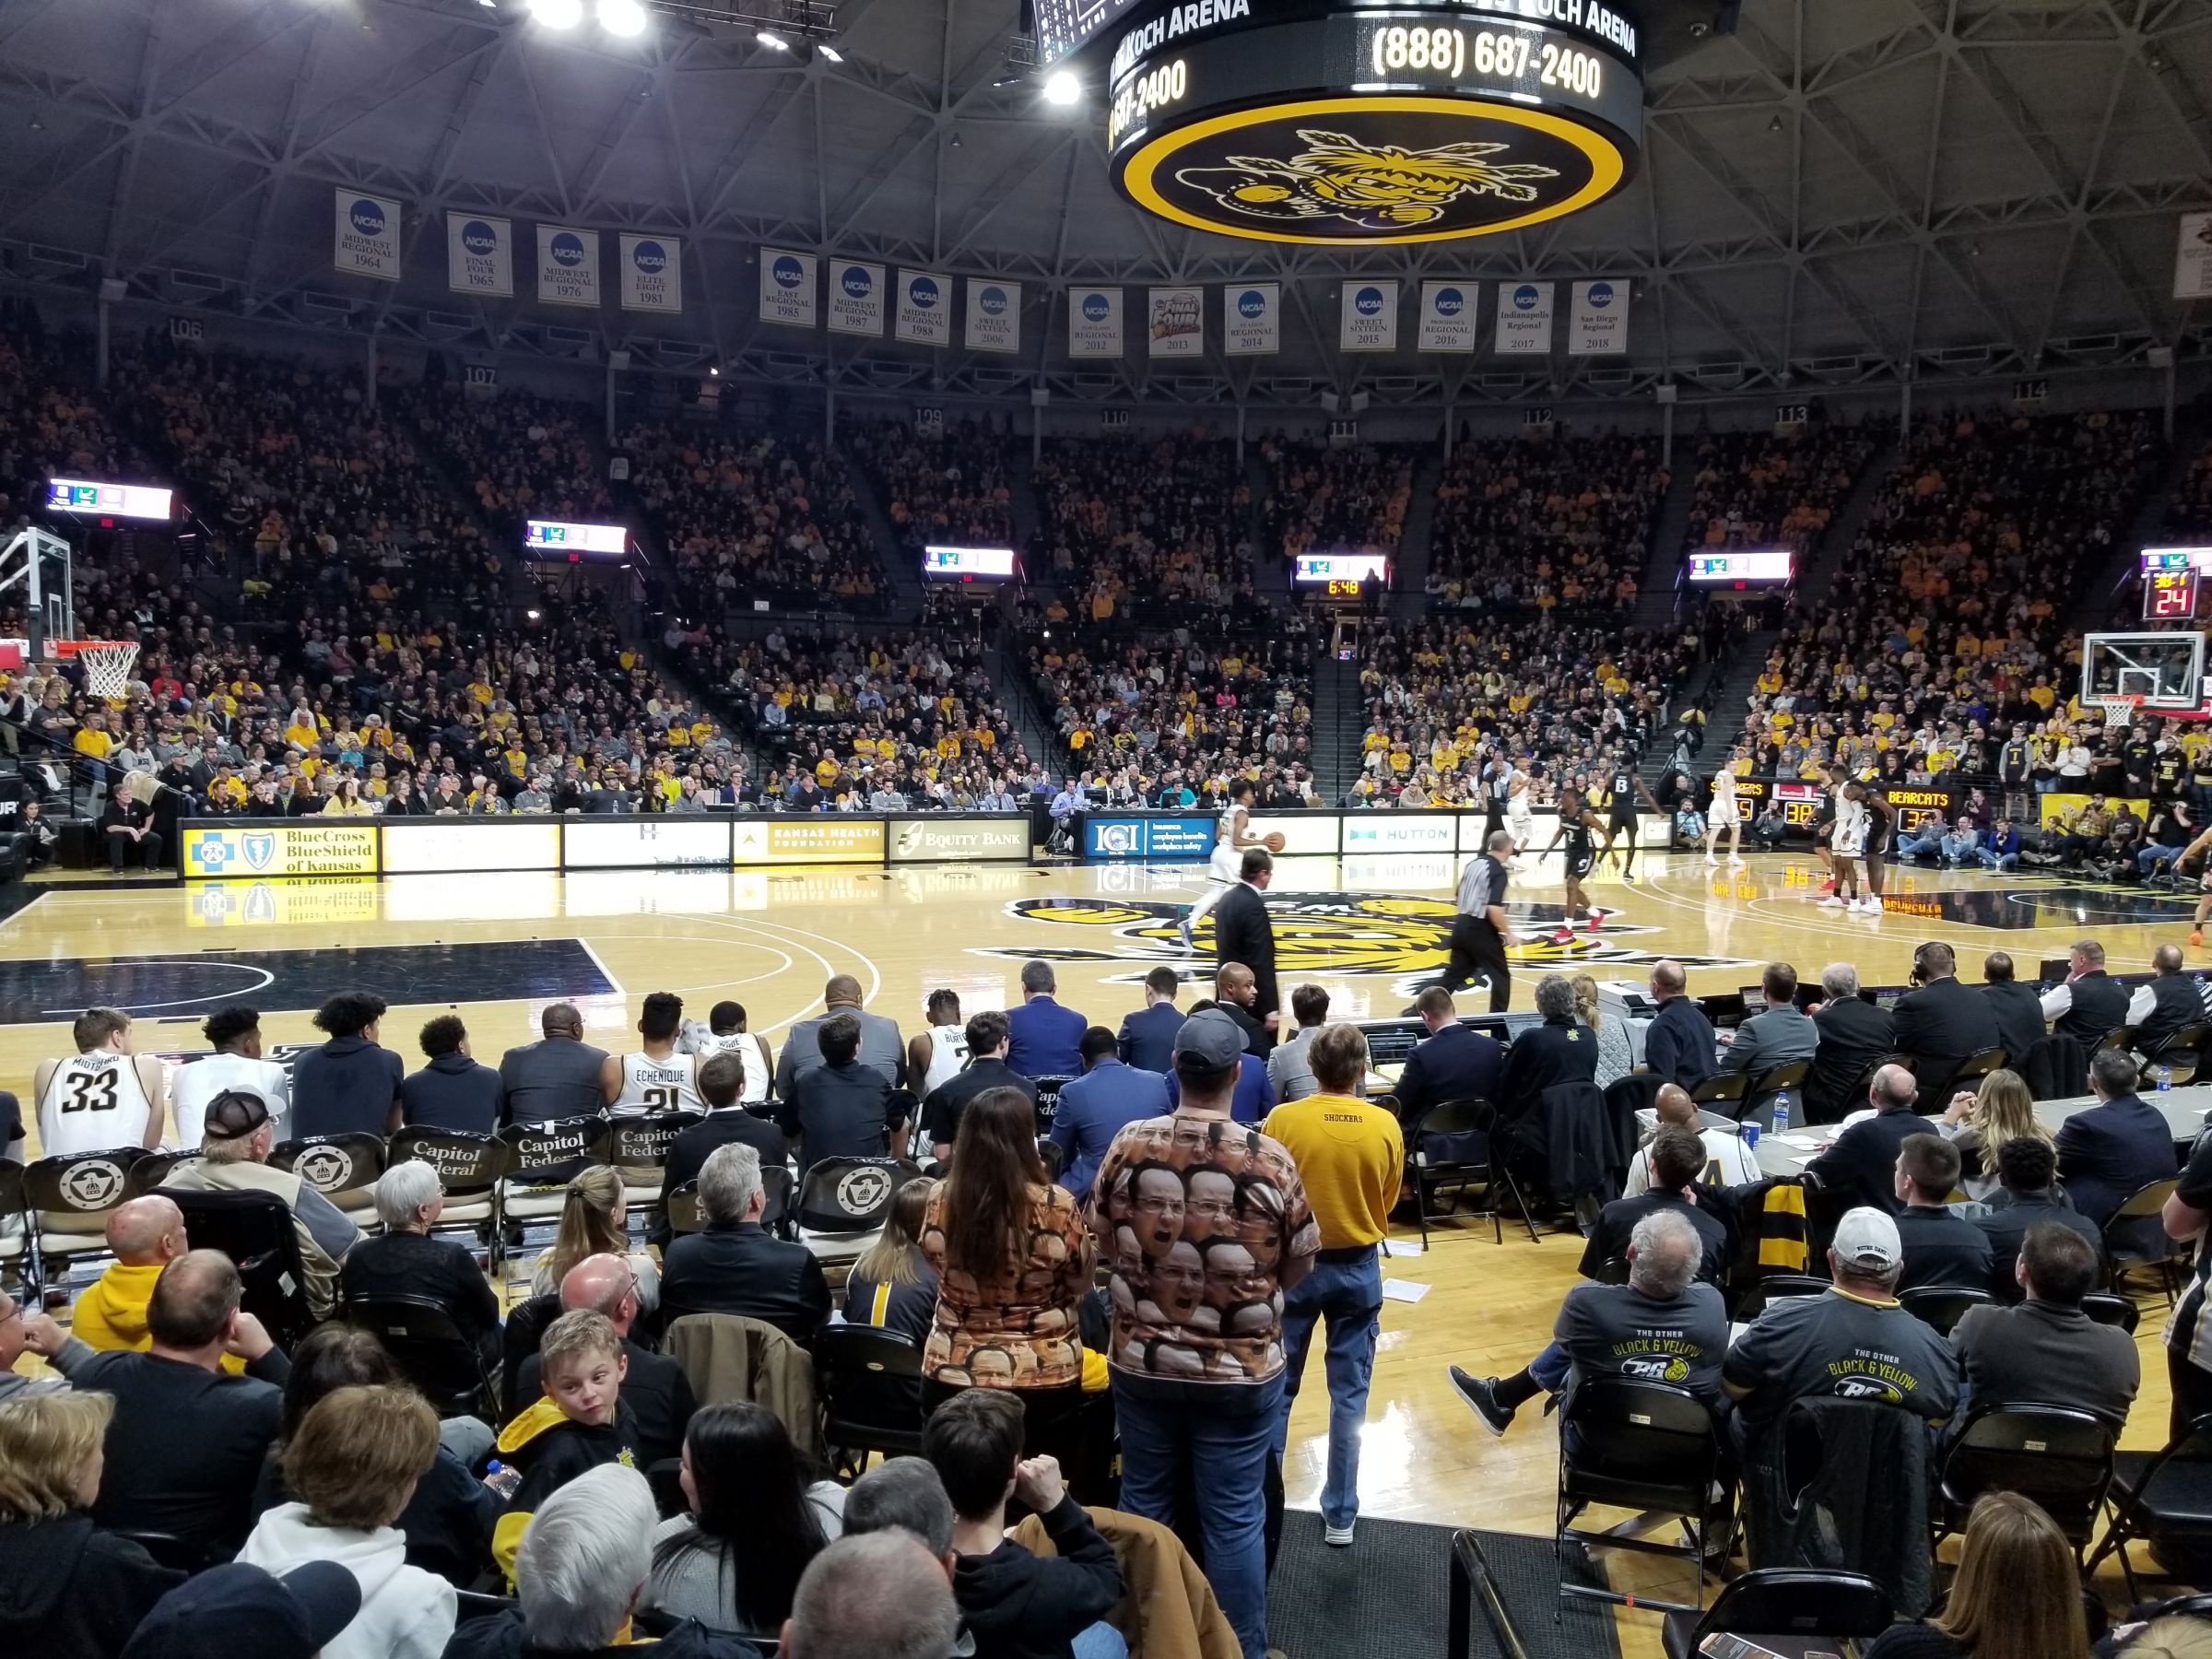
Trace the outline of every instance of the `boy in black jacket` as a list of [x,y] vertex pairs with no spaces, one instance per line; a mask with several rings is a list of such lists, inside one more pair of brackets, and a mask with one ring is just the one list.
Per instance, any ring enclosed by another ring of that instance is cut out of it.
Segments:
[[[940,1406],[924,1425],[922,1452],[941,1477],[955,1512],[953,1591],[978,1659],[1074,1659],[1076,1638],[1097,1625],[1123,1596],[1123,1580],[1113,1552],[1082,1507],[1066,1494],[1056,1461],[1050,1456],[1022,1459],[1025,1406],[1014,1392],[973,1387]],[[1006,1500],[1017,1495],[1041,1516],[1058,1556],[1040,1558],[1005,1536]],[[1084,1642],[1085,1653],[1124,1651],[1110,1626]]]
[[619,1406],[619,1389],[628,1367],[618,1333],[605,1314],[577,1310],[562,1315],[547,1327],[540,1344],[543,1395],[508,1424],[497,1440],[497,1453],[523,1477],[511,1492],[494,1531],[493,1556],[512,1585],[514,1558],[530,1519],[547,1497],[586,1470],[610,1462],[638,1467],[634,1425]]

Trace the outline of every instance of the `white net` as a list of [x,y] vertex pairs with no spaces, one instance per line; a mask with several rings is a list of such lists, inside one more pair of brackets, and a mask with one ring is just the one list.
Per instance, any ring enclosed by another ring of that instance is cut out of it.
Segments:
[[83,666],[87,691],[101,698],[122,698],[127,696],[130,676],[139,653],[137,644],[125,642],[85,643],[75,654]]
[[2131,726],[2142,699],[2132,697],[2093,699],[2104,711],[2106,727],[2112,729],[2124,729]]

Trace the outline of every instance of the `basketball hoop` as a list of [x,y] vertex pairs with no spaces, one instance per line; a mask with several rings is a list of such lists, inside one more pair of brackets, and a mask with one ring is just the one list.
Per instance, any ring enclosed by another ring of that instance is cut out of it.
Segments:
[[90,641],[58,641],[53,643],[57,661],[77,660],[83,666],[86,691],[97,698],[119,700],[127,697],[131,675],[141,648],[135,642]]
[[2092,700],[2104,709],[2106,728],[2111,729],[2125,729],[2133,724],[2135,714],[2146,700],[2138,695],[2100,696]]

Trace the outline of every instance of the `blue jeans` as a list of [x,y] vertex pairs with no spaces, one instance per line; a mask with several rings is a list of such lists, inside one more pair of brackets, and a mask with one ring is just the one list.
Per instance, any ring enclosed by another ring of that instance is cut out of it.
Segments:
[[1934,832],[1921,836],[1900,836],[1895,849],[1900,858],[1912,858],[1924,853],[1939,854],[1941,850],[1941,837]]
[[1528,1370],[1531,1377],[1547,1394],[1557,1394],[1563,1389],[1571,1371],[1571,1360],[1563,1347],[1555,1340],[1547,1345],[1530,1363]]
[[2183,849],[2178,846],[2155,845],[2145,848],[2137,856],[2138,873],[2147,877],[2159,866],[2177,860]]
[[1125,1641],[1119,1631],[1111,1624],[1101,1621],[1084,1629],[1072,1639],[1071,1649],[1074,1659],[1127,1659],[1128,1651]]
[[1976,850],[1974,856],[1983,868],[2008,871],[2018,868],[2019,859],[2018,852],[1998,854],[1985,848]]
[[1288,1417],[1299,1390],[1317,1320],[1326,1322],[1325,1369],[1330,1401],[1327,1466],[1320,1507],[1325,1524],[1332,1526],[1350,1525],[1359,1512],[1358,1477],[1359,1451],[1377,1341],[1382,1292],[1379,1252],[1371,1248],[1361,1261],[1317,1261],[1306,1278],[1286,1294],[1282,1320],[1286,1360],[1286,1394],[1275,1441],[1278,1456],[1287,1446]]
[[1281,1409],[1284,1383],[1280,1375],[1262,1384],[1175,1383],[1156,1379],[1126,1377],[1117,1367],[1111,1375],[1123,1453],[1122,1509],[1172,1526],[1179,1493],[1186,1484],[1196,1490],[1207,1579],[1248,1659],[1264,1659],[1266,1650],[1265,1480]]

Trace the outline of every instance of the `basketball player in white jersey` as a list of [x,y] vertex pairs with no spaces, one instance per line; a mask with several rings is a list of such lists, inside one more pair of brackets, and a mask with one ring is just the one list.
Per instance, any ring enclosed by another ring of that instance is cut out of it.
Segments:
[[703,1113],[706,1104],[696,1085],[696,1057],[678,1052],[677,1041],[682,1019],[682,998],[671,993],[651,993],[645,999],[638,1029],[643,1040],[641,1051],[606,1058],[602,1068],[602,1092],[611,1116],[629,1117],[654,1115],[677,1110]]
[[765,1037],[747,1031],[747,1014],[741,1004],[726,1000],[713,1005],[706,1029],[692,1020],[684,1020],[678,1046],[686,1053],[692,1055],[700,1065],[717,1053],[734,1053],[743,1068],[744,1079],[737,1103],[749,1106],[767,1101],[774,1065],[772,1052]]
[[1880,909],[1878,902],[1869,905],[1863,900],[1863,859],[1869,823],[1863,788],[1855,782],[1845,782],[1838,791],[1830,846],[1837,884],[1835,892],[1819,900],[1820,906],[1860,912]]
[[1506,794],[1507,818],[1516,847],[1533,846],[1535,839],[1533,814],[1533,774],[1520,763],[1512,762],[1507,774]]
[[1221,818],[1218,836],[1208,861],[1207,880],[1216,884],[1185,914],[1179,927],[1184,951],[1195,954],[1194,934],[1196,925],[1241,879],[1242,853],[1246,848],[1264,845],[1262,839],[1250,831],[1251,806],[1255,788],[1250,780],[1239,779],[1230,785],[1230,805]]
[[969,1053],[959,996],[947,988],[932,992],[924,1004],[928,1029],[912,1036],[908,1042],[907,1077],[923,1079],[914,1088],[918,1098],[924,1099],[965,1066]]
[[72,1057],[42,1061],[35,1073],[34,1092],[41,1156],[71,1155],[132,1147],[152,1149],[160,1143],[165,1123],[166,1088],[159,1057],[133,1055],[130,1048],[131,1019],[114,1008],[90,1008],[75,1019],[71,1032],[78,1052]]
[[1715,854],[1716,842],[1722,830],[1726,830],[1729,844],[1729,864],[1733,868],[1745,863],[1740,856],[1741,813],[1737,794],[1737,782],[1733,757],[1715,774],[1712,784],[1712,796],[1706,830],[1706,851],[1709,866],[1720,863]]

